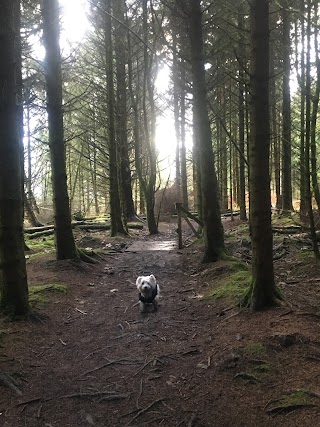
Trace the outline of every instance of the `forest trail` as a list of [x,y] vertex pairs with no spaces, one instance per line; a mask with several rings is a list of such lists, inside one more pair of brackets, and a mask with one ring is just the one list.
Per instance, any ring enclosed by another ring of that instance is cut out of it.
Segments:
[[[276,417],[269,409],[277,404],[276,399],[289,390],[306,389],[317,391],[316,358],[320,353],[316,338],[320,327],[308,317],[300,316],[284,307],[256,314],[240,313],[235,305],[229,306],[224,302],[205,298],[209,285],[226,267],[224,261],[205,267],[198,263],[202,253],[196,245],[179,251],[175,245],[175,224],[164,224],[158,236],[145,236],[123,246],[122,241],[108,240],[104,236],[90,241],[97,247],[116,248],[111,254],[101,254],[100,263],[93,266],[54,261],[51,255],[38,257],[28,265],[31,284],[65,283],[68,287],[67,293],[53,293],[47,302],[38,306],[39,320],[34,322],[1,323],[2,346],[0,350],[1,375],[0,400],[0,427],[79,427],[83,426],[110,427],[140,426],[193,427],[313,426],[320,425],[320,413],[315,396],[312,404]],[[140,314],[135,280],[138,275],[151,273],[156,276],[161,288],[161,305],[157,313]],[[286,347],[280,343],[281,337],[291,337],[291,344]],[[83,239],[89,244],[89,237],[84,234]]]

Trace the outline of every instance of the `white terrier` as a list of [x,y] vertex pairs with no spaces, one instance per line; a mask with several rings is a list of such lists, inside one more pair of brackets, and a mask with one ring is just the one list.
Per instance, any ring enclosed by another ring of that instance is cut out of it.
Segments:
[[160,294],[160,288],[156,280],[155,276],[151,274],[150,276],[139,276],[136,281],[136,285],[139,292],[139,298],[140,310],[142,313],[148,311],[148,307],[152,304],[155,312],[158,308],[158,302]]

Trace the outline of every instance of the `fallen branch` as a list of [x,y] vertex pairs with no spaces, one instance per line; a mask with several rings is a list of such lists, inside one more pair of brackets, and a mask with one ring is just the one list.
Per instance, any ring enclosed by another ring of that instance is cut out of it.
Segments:
[[42,237],[49,236],[54,234],[54,229],[52,228],[47,230],[38,232],[33,232],[33,234],[29,235],[28,238],[30,239],[34,239]]
[[[24,232],[29,235],[29,239],[33,239],[54,234],[54,225],[49,225],[47,226],[36,227],[24,228]],[[83,230],[110,230],[111,227],[109,223],[97,223],[81,221],[72,222],[72,228],[75,228]],[[136,229],[140,230],[143,229],[143,224],[132,223],[128,223],[127,226],[130,229]]]
[[54,230],[54,225],[49,225],[47,226],[34,227],[26,228],[25,227],[24,232],[28,234],[32,234],[44,231],[50,230]]
[[273,232],[281,234],[293,234],[297,233],[302,230],[302,227],[297,225],[298,226],[291,225],[289,226],[283,226],[281,227],[277,226],[273,226],[272,229]]

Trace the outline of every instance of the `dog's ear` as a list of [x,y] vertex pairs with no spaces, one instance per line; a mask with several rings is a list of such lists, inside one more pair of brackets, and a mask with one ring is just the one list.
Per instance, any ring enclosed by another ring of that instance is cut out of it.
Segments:
[[138,289],[141,284],[143,279],[143,277],[142,276],[139,276],[136,281],[136,285]]
[[153,274],[149,276],[149,280],[152,285],[155,286],[156,286],[156,279],[154,275]]

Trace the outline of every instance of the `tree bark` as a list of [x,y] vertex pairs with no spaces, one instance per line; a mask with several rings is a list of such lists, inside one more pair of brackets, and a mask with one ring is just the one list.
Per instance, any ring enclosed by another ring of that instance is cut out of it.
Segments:
[[202,19],[201,0],[189,0],[189,33],[191,44],[191,54],[193,90],[194,125],[198,143],[201,180],[202,198],[203,220],[204,226],[203,230],[205,249],[202,261],[207,262],[217,261],[223,254],[225,250],[224,241],[224,235],[218,199],[218,187],[214,164],[213,148],[212,147],[210,124],[207,107],[207,94],[205,76],[203,48]]
[[188,198],[188,181],[187,176],[186,153],[186,104],[185,99],[186,93],[185,95],[186,76],[185,65],[183,62],[181,65],[181,83],[180,81],[181,87],[180,93],[181,113],[181,151],[180,155],[181,167],[181,175],[182,197],[182,201],[183,205],[187,210],[189,205]]
[[[306,98],[306,81],[305,58],[305,28],[304,7],[304,3],[301,6],[301,60],[300,69],[301,67],[301,74],[299,79],[301,95],[300,98],[300,214],[306,215],[308,211],[307,190],[306,180],[308,176],[305,169],[306,165],[305,154],[305,138],[306,126],[305,122]],[[296,28],[296,52],[298,52],[299,46],[298,48],[299,43]]]
[[283,100],[282,105],[282,207],[283,211],[293,211],[292,200],[292,187],[291,164],[291,109],[290,86],[290,78],[291,68],[290,59],[291,51],[290,44],[291,46],[290,35],[290,13],[288,9],[289,5],[287,0],[282,2],[282,33],[283,55],[283,81],[282,96]]
[[317,69],[315,88],[314,94],[312,98],[312,106],[310,131],[311,135],[310,140],[310,153],[311,175],[311,181],[315,199],[317,204],[318,211],[320,214],[320,193],[318,181],[318,173],[317,150],[317,123],[319,107],[320,87],[320,65],[318,35],[319,37],[318,28],[318,3],[314,1],[314,19],[315,23],[314,30],[314,44],[316,59],[316,71]]
[[62,94],[61,57],[59,39],[60,35],[59,16],[59,4],[58,0],[42,0],[43,36],[43,41],[46,52],[45,61],[45,70],[49,143],[51,162],[52,184],[54,212],[55,232],[56,254],[58,260],[67,259],[79,259],[72,231],[71,222],[71,217],[67,184],[66,161],[63,121]]
[[21,154],[20,115],[21,105],[17,97],[21,62],[20,39],[20,0],[4,0],[1,5],[0,24],[0,84],[1,90],[0,105],[0,226],[0,307],[3,311],[17,315],[26,315],[29,309],[26,265],[24,253],[23,224],[23,196],[22,185],[24,177]]
[[240,34],[239,46],[240,58],[241,63],[239,65],[239,81],[238,85],[239,97],[239,149],[241,154],[239,160],[239,194],[240,220],[247,220],[246,206],[245,193],[245,165],[244,161],[245,151],[245,110],[244,112],[245,105],[244,92],[245,94],[244,75],[245,53],[245,41],[243,36],[244,26],[243,7],[239,5],[239,17],[238,22]]
[[128,56],[126,32],[126,27],[118,22],[125,22],[125,4],[124,0],[118,0],[114,2],[114,15],[116,19],[114,23],[115,29],[115,42],[116,64],[116,79],[117,83],[116,104],[116,120],[117,130],[116,134],[119,148],[120,166],[120,186],[121,190],[124,215],[126,221],[136,218],[136,214],[133,201],[131,176],[128,139],[127,134],[127,123],[128,119],[127,108],[127,92],[126,65]]
[[251,100],[251,127],[249,147],[250,153],[249,157],[250,167],[249,189],[250,193],[250,217],[252,248],[252,282],[244,301],[248,305],[254,310],[258,310],[272,306],[276,303],[276,290],[273,265],[273,240],[271,224],[271,203],[269,167],[270,145],[269,91],[269,0],[254,0],[251,4],[251,54],[252,64],[250,88]]
[[306,60],[306,78],[305,93],[306,99],[305,120],[306,124],[305,147],[305,160],[306,196],[311,237],[314,255],[319,261],[320,257],[319,247],[317,243],[315,223],[312,204],[312,193],[310,179],[310,152],[311,130],[311,0],[308,0],[307,9],[307,26],[306,37],[307,41]]
[[110,205],[111,227],[111,236],[116,236],[118,233],[123,234],[127,234],[123,221],[120,198],[119,175],[119,164],[120,160],[116,141],[115,120],[115,100],[114,83],[113,60],[113,51],[112,28],[111,14],[112,10],[112,0],[106,0],[105,29],[106,54],[107,80],[107,94],[108,126],[108,137],[109,159],[109,183]]

